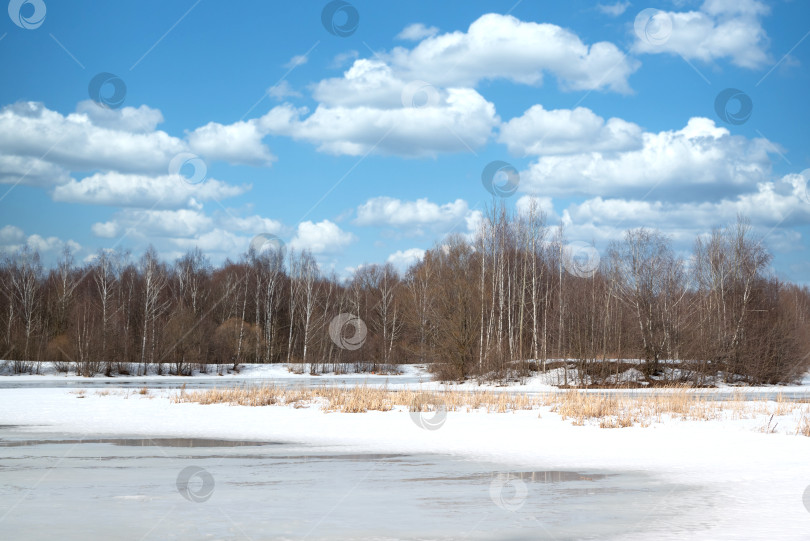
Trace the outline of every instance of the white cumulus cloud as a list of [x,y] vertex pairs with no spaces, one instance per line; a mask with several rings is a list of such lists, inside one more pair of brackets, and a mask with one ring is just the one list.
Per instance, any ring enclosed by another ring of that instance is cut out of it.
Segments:
[[769,62],[768,48],[769,38],[761,23],[761,17],[769,13],[770,7],[756,0],[706,0],[698,10],[679,12],[663,12],[657,16],[658,20],[653,22],[659,30],[652,32],[656,39],[644,39],[645,33],[637,34],[633,52],[653,54],[660,53],[678,54],[689,60],[711,62],[720,59],[727,59],[736,66],[752,69],[761,68]]
[[399,250],[391,254],[386,261],[396,267],[400,272],[404,272],[410,266],[424,258],[425,250],[417,248],[410,248],[412,249]]
[[516,155],[535,155],[568,154],[590,152],[610,152],[631,150],[640,148],[642,144],[642,129],[636,124],[617,118],[611,118],[607,122],[587,108],[547,110],[540,105],[534,105],[521,116],[511,119],[501,127],[499,141],[506,144],[510,152]]
[[632,196],[641,197],[654,189],[654,197],[683,200],[713,199],[750,190],[760,182],[768,181],[771,169],[770,152],[779,147],[764,139],[749,139],[731,134],[726,128],[716,126],[711,119],[696,117],[689,120],[684,128],[653,133],[643,132],[641,149],[621,152],[583,152],[578,154],[542,156],[521,174],[521,189],[530,193],[549,195]]
[[314,254],[334,254],[340,252],[355,240],[355,236],[352,233],[344,231],[336,224],[328,220],[324,220],[317,223],[310,221],[306,221],[299,224],[295,235],[289,245],[296,250],[308,250]]
[[483,79],[504,79],[523,84],[540,85],[545,74],[552,74],[564,89],[579,90],[610,90],[623,93],[630,92],[628,78],[638,67],[638,63],[625,55],[617,46],[609,42],[584,43],[574,32],[553,24],[522,21],[512,16],[490,13],[481,16],[469,26],[466,32],[455,31],[426,38],[413,49],[397,47],[388,56],[390,65],[405,79],[427,81],[434,85],[449,86],[473,86]]
[[214,179],[209,179],[199,184],[189,184],[180,174],[155,176],[112,173],[98,173],[80,180],[72,180],[53,189],[53,200],[64,202],[129,207],[146,207],[169,208],[183,206],[197,206],[200,201],[233,197],[241,194],[248,190],[251,186],[233,186]]
[[256,118],[248,121],[241,121],[228,125],[212,122],[196,129],[188,134],[189,145],[192,151],[210,160],[220,160],[235,164],[258,165],[269,165],[276,159],[267,146],[263,144],[262,140],[266,133],[260,129]]
[[476,212],[470,209],[468,203],[461,199],[440,205],[423,198],[412,201],[405,201],[398,199],[384,196],[371,199],[358,207],[355,224],[365,226],[387,226],[408,229],[413,233],[420,234],[424,233],[423,229],[429,229],[435,232],[450,232],[451,230],[466,229],[478,219]]

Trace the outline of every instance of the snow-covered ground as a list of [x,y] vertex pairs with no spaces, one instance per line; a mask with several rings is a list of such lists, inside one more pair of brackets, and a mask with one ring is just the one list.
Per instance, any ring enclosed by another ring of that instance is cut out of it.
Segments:
[[395,411],[355,414],[325,413],[317,406],[298,408],[282,406],[257,407],[172,403],[170,397],[176,390],[156,389],[145,395],[121,390],[103,395],[93,389],[81,394],[66,389],[29,388],[0,390],[0,425],[13,425],[31,434],[65,433],[94,438],[116,435],[155,437],[195,437],[284,442],[338,448],[345,452],[374,453],[439,454],[501,464],[506,468],[533,471],[606,471],[647,473],[668,486],[691,486],[712,496],[704,505],[685,508],[674,517],[663,510],[679,507],[684,496],[679,490],[651,495],[656,504],[639,512],[638,522],[645,525],[616,537],[623,539],[649,539],[653,528],[655,539],[807,539],[810,528],[810,502],[803,500],[810,484],[810,438],[790,433],[795,418],[789,414],[772,420],[779,423],[777,433],[767,434],[760,431],[770,419],[727,419],[723,421],[682,421],[675,419],[643,428],[602,429],[592,425],[574,426],[546,408],[510,413],[450,412],[436,430],[425,430],[404,407]]
[[[520,380],[503,383],[483,383],[473,380],[462,383],[445,384],[435,381],[425,365],[417,364],[397,365],[398,374],[377,374],[369,372],[351,373],[351,364],[345,367],[349,372],[337,374],[329,373],[314,375],[300,365],[274,364],[241,364],[238,371],[224,370],[219,375],[214,368],[208,373],[195,372],[190,376],[158,375],[152,366],[148,375],[141,376],[127,375],[115,375],[108,377],[99,374],[92,378],[83,377],[74,372],[66,373],[56,371],[52,363],[46,362],[40,363],[38,374],[12,374],[6,361],[0,361],[0,367],[6,366],[0,373],[0,388],[34,383],[46,386],[50,381],[62,386],[135,385],[140,384],[169,387],[183,385],[208,387],[217,386],[230,386],[245,383],[260,384],[274,382],[286,385],[386,385],[390,388],[407,388],[472,390],[487,389],[509,392],[552,392],[558,390],[564,379],[562,368],[556,368]],[[693,389],[694,393],[717,394],[739,391],[749,395],[805,394],[810,398],[810,371],[795,385],[731,386],[719,382],[715,388]],[[619,381],[633,381],[638,373],[637,369],[631,368],[620,375]],[[569,382],[576,382],[576,371],[569,368]],[[590,392],[625,392],[624,390],[590,389]],[[632,392],[644,392],[648,389],[639,388]],[[657,387],[654,392],[667,392]],[[621,362],[632,364],[632,360]]]
[[[93,379],[78,375],[72,370],[68,373],[56,371],[54,363],[48,362],[36,363],[38,373],[13,374],[11,368],[11,361],[0,361],[0,378],[11,377],[17,380],[31,380],[54,379],[74,381],[87,381],[91,379],[120,380],[137,379],[156,380],[182,380],[190,378],[207,378],[227,380],[244,378],[267,379],[318,378],[323,376],[309,374],[309,365],[279,363],[273,364],[242,364],[237,371],[230,370],[229,366],[225,366],[221,373],[217,373],[217,365],[211,365],[209,372],[204,373],[194,370],[190,376],[164,375],[157,374],[155,366],[150,364],[148,374],[143,376],[114,374],[108,377],[98,373]],[[390,374],[389,377],[418,376],[431,379],[424,365],[398,365],[399,374]],[[351,373],[352,365],[345,365],[346,374],[322,374],[327,377],[354,377],[386,378],[387,374],[376,374],[369,372]]]

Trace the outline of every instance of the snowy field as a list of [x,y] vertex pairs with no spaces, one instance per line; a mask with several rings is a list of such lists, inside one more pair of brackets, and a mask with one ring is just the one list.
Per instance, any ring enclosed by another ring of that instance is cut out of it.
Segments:
[[[168,380],[165,376],[146,377],[147,394],[119,385],[102,389],[85,385],[105,378],[76,378],[74,388],[5,388],[0,391],[0,517],[0,527],[20,538],[48,538],[47,529],[30,530],[44,515],[65,516],[65,538],[103,539],[119,525],[140,526],[116,538],[174,538],[285,539],[402,538],[559,539],[588,537],[611,539],[806,539],[810,528],[810,438],[796,434],[797,415],[700,421],[672,419],[646,427],[603,429],[591,424],[575,426],[547,408],[516,412],[452,411],[436,421],[432,414],[410,414],[404,406],[388,412],[372,411],[358,414],[323,412],[320,407],[203,405],[171,402],[178,390],[149,384]],[[234,379],[310,381],[314,384],[361,383],[437,388],[418,367],[409,367],[402,376],[303,376],[275,367],[249,367],[238,374],[210,377],[222,382]],[[176,476],[187,466],[200,467],[217,482],[207,501],[193,504],[178,495]],[[221,447],[180,451],[165,442],[172,438],[274,442],[277,446],[224,448],[236,456],[224,458]],[[112,446],[105,438],[137,438],[157,443],[133,456],[124,445]],[[258,476],[245,475],[245,462],[257,449],[267,451],[256,459]],[[356,456],[358,460],[306,461],[311,454]],[[531,472],[549,476],[575,476],[569,482],[537,482]],[[2,377],[6,381],[66,379],[64,375]],[[517,391],[548,389],[547,384],[531,380]],[[153,530],[144,529],[141,518],[167,522]],[[90,468],[101,458],[110,467],[102,472]],[[255,502],[265,502],[276,510],[262,512]],[[774,433],[762,432],[768,425],[777,427]],[[282,488],[294,486],[294,497]]]

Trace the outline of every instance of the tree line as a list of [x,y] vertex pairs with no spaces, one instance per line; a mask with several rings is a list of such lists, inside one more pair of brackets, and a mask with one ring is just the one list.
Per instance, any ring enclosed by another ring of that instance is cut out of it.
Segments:
[[100,250],[89,263],[78,265],[67,247],[52,268],[44,269],[38,253],[27,245],[3,257],[0,272],[0,353],[16,373],[38,370],[37,361],[53,361],[59,370],[74,369],[82,375],[166,373],[183,374],[251,363],[301,363],[314,372],[338,370],[348,362],[372,371],[407,362],[426,363],[441,379],[499,379],[525,376],[536,370],[561,369],[564,385],[604,383],[628,366],[620,359],[640,359],[639,368],[646,377],[704,384],[716,378],[753,383],[792,382],[810,367],[810,290],[781,281],[768,272],[771,258],[745,219],[697,237],[692,254],[678,255],[668,237],[653,229],[632,229],[600,254],[592,247],[568,244],[563,226],[550,226],[535,204],[521,214],[496,205],[489,209],[473,237],[450,235],[401,274],[390,264],[361,266],[348,280],[323,272],[310,252],[287,250],[277,243],[253,247],[239,259],[215,267],[201,250],[193,249],[172,263],[162,261],[152,246],[137,259],[127,252]]

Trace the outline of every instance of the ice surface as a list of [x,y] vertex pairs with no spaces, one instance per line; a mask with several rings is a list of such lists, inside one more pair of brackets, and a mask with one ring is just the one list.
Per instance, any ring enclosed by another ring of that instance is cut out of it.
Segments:
[[[56,533],[64,540],[151,539],[380,539],[464,538],[469,539],[556,539],[617,536],[634,533],[656,537],[674,534],[686,537],[700,529],[700,517],[714,505],[711,492],[695,487],[662,483],[644,473],[592,471],[512,471],[503,465],[442,455],[349,453],[337,446],[313,447],[290,444],[234,446],[234,442],[198,441],[196,447],[184,448],[160,439],[147,446],[148,437],[82,441],[79,434],[51,434],[32,442],[28,434],[5,429],[0,435],[6,445],[0,479],[0,510],[7,515],[1,524],[5,539],[52,539]],[[197,475],[178,490],[177,479],[190,466]]]

